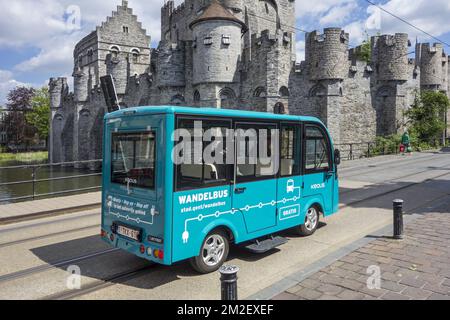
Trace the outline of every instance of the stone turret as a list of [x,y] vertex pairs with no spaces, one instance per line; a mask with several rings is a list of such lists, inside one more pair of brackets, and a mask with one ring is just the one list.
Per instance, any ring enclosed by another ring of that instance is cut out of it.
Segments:
[[161,42],[156,53],[156,66],[158,81],[159,86],[172,86],[176,87],[185,86],[186,83],[185,78],[185,52],[184,43],[181,42],[176,44],[175,43]]
[[89,82],[89,78],[88,74],[84,68],[82,68],[77,70],[73,73],[74,81],[74,97],[75,101],[80,102],[85,102],[88,100],[89,94],[89,90],[88,86]]
[[372,62],[375,67],[378,81],[406,81],[410,76],[408,73],[408,42],[409,44],[408,34],[398,33],[394,35],[384,35],[372,38]]
[[69,87],[68,89],[67,78],[61,77],[59,78],[50,78],[49,84],[50,106],[52,110],[59,109],[63,107],[63,102],[64,98],[68,95]]
[[416,49],[416,62],[420,67],[421,72],[420,83],[422,88],[425,89],[439,90],[442,89],[447,90],[444,88],[446,75],[445,74],[445,66],[447,62],[447,59],[443,49],[443,45],[438,43],[431,45],[428,42],[423,44],[417,44]]
[[245,24],[234,16],[217,1],[213,1],[209,7],[195,20],[190,25],[194,35],[193,66],[193,84],[208,83],[227,83],[238,82],[237,73],[242,51],[242,43],[241,38],[242,32],[246,30]]
[[320,34],[316,31],[309,33],[306,37],[306,60],[309,66],[310,78],[311,80],[344,79],[347,75],[348,71],[347,66],[348,55],[349,35],[339,28],[326,28],[323,34]]

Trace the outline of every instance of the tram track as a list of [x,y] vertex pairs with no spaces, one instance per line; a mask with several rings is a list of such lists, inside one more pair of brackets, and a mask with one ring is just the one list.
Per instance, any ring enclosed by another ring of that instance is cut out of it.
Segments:
[[152,263],[146,266],[133,269],[132,270],[119,273],[95,281],[78,290],[68,290],[46,296],[39,299],[40,300],[68,300],[76,298],[81,297],[90,293],[98,291],[132,279],[137,278],[143,275],[154,272],[158,270],[159,265]]
[[[430,171],[430,167],[426,169],[421,171],[406,175],[402,175],[393,179],[386,181],[389,183],[390,183],[401,180],[402,179],[408,178],[425,173]],[[358,189],[354,189],[346,191],[345,191],[338,193],[341,195],[352,193],[357,191],[361,191]],[[445,168],[441,168],[440,170],[450,170],[450,167],[443,167]],[[394,189],[393,191],[395,191]]]
[[104,255],[110,253],[119,251],[121,249],[115,248],[104,250],[96,252],[73,258],[62,260],[54,263],[50,263],[44,264],[19,271],[3,275],[0,276],[0,284],[14,280],[15,280],[33,275],[47,271],[53,268],[57,268],[69,265]]
[[[379,171],[383,171],[387,169],[390,169],[398,167],[403,167],[410,164],[414,163],[421,162],[435,158],[436,158],[436,154],[432,154],[434,155],[417,158],[400,161],[396,160],[397,161],[391,161],[384,163],[380,163],[368,164],[363,166],[357,167],[352,167],[344,168],[340,169],[343,178],[350,178],[356,176],[361,175],[361,172],[353,173],[353,171],[363,171],[362,174],[368,174],[373,173]],[[353,174],[346,175],[346,172],[349,172]],[[368,167],[372,170],[367,170]],[[383,165],[388,164],[387,167]]]
[[48,234],[40,236],[32,237],[4,243],[0,243],[0,249],[7,247],[24,243],[29,242],[46,239],[53,237],[64,235],[66,235],[70,233],[75,233],[79,232],[86,231],[96,228],[100,229],[100,225],[96,225],[92,226],[88,226],[80,228],[72,229]]
[[[65,266],[79,262],[106,255],[121,250],[117,248],[113,248],[67,259],[52,263],[44,264],[34,267],[0,276],[0,284],[27,277],[56,268]],[[116,274],[97,281],[89,285],[81,291],[57,293],[46,297],[43,299],[69,299],[81,296],[104,288],[113,285],[118,281],[125,281],[139,276],[147,270],[149,266],[143,268],[138,268]],[[361,199],[350,202],[340,207],[341,209],[382,197],[386,195],[410,188],[422,184],[450,175],[450,173],[446,172],[429,178],[419,182],[412,182],[400,187],[396,188]],[[8,243],[0,244],[0,248],[3,247],[50,237],[69,232],[73,232],[98,227],[98,225],[94,225],[72,230],[59,232],[55,234],[41,236],[28,239],[23,239]],[[409,177],[429,171],[429,169],[409,175]],[[58,221],[35,224],[33,225],[43,225],[60,222]],[[421,207],[424,207],[429,204],[427,203],[413,209],[416,210]],[[152,271],[156,266],[152,264]],[[446,167],[441,169],[445,170],[450,168]],[[407,177],[403,176],[393,180]],[[17,227],[9,229],[17,230]],[[32,227],[27,225],[22,227]],[[350,190],[354,192],[359,190]]]

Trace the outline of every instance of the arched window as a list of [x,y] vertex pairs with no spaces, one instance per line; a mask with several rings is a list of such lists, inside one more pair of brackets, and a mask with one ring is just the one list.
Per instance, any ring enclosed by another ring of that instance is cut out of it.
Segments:
[[290,95],[289,90],[286,86],[282,86],[279,91],[279,93],[280,97],[285,98],[289,97]]
[[323,85],[319,84],[311,88],[310,93],[309,91],[309,96],[312,97],[319,97],[326,96],[326,89]]
[[110,51],[112,58],[117,58],[119,54],[120,50],[121,49],[117,46],[111,46],[110,49]]
[[260,87],[256,88],[253,95],[254,97],[258,97],[262,98],[267,96],[266,91],[267,90],[263,87]]
[[133,63],[138,63],[139,61],[139,57],[140,53],[139,49],[135,48],[131,50],[132,60]]
[[176,94],[178,95],[173,96],[171,100],[171,104],[174,105],[179,106],[184,104],[185,103],[185,99],[184,98],[181,94]]
[[78,57],[78,67],[81,68],[83,64],[83,56],[80,54]]
[[194,102],[200,102],[201,98],[200,93],[197,89],[194,93],[194,94],[193,98]]
[[278,114],[283,115],[281,114],[286,114],[286,112],[285,107],[283,103],[277,103],[274,107],[274,114]]
[[219,97],[221,102],[221,108],[234,108],[235,106],[236,96],[234,91],[230,88],[226,87],[227,88],[223,88],[219,93]]
[[88,63],[91,63],[93,60],[93,49],[89,49],[87,53],[88,59]]

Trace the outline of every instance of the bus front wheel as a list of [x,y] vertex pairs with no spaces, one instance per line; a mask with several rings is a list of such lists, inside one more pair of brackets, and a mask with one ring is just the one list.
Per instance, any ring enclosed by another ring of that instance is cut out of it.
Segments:
[[305,221],[304,224],[296,228],[297,229],[297,233],[301,236],[309,236],[313,234],[314,234],[318,227],[319,223],[319,216],[320,212],[316,206],[311,206],[308,210],[305,217]]
[[218,270],[226,260],[228,256],[229,250],[229,241],[226,233],[221,230],[215,230],[206,236],[201,248],[200,255],[191,259],[190,262],[193,268],[198,272],[204,274],[213,272]]

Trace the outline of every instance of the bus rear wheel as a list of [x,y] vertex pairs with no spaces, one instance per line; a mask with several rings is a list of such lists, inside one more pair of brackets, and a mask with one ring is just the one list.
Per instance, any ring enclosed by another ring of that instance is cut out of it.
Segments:
[[305,217],[305,223],[300,226],[296,228],[299,235],[305,237],[314,234],[318,227],[319,223],[319,216],[320,212],[316,206],[311,206],[308,210]]
[[223,264],[226,260],[228,256],[229,252],[229,241],[226,233],[221,230],[217,230],[212,232],[206,236],[201,248],[200,255],[191,259],[190,262],[193,268],[198,272],[204,274],[213,272],[218,270]]

